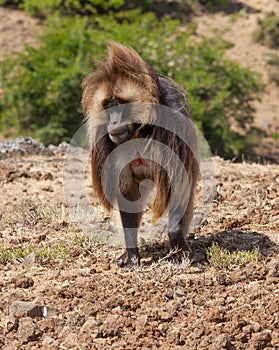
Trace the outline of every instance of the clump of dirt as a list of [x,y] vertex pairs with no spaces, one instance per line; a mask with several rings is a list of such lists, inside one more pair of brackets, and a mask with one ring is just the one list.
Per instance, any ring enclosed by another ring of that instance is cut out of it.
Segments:
[[[279,347],[279,308],[277,298],[279,291],[279,210],[278,205],[279,183],[279,165],[237,164],[215,157],[216,175],[216,187],[212,212],[203,220],[202,224],[189,239],[195,257],[192,263],[185,257],[177,261],[175,255],[169,252],[168,242],[156,236],[156,231],[166,231],[164,224],[154,227],[154,238],[149,245],[141,247],[142,265],[138,270],[124,270],[114,265],[114,259],[120,255],[121,247],[108,245],[105,240],[96,242],[93,237],[106,237],[113,229],[113,219],[103,215],[96,203],[92,201],[92,219],[95,223],[93,235],[85,236],[75,216],[69,216],[63,193],[64,153],[68,145],[52,149],[52,155],[19,154],[0,160],[1,201],[0,206],[0,267],[1,271],[0,328],[0,345],[2,349],[139,349],[159,348],[164,349],[275,349]],[[207,252],[213,242],[233,253],[240,251],[250,252],[257,248],[262,257],[242,265],[225,268],[219,268],[207,262]],[[142,226],[147,227],[148,209]],[[17,171],[27,175],[10,177]]]

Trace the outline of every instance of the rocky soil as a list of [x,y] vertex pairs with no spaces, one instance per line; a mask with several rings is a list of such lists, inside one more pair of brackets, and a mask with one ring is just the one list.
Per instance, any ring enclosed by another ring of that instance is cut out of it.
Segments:
[[[108,233],[113,231],[114,219],[102,212],[92,198],[92,219],[95,223],[94,232],[86,236],[78,223],[78,215],[70,216],[63,192],[64,157],[69,145],[46,148],[30,139],[20,139],[13,142],[0,144],[0,179],[1,187],[0,222],[0,348],[4,350],[27,349],[158,349],[279,349],[279,202],[279,165],[235,164],[215,157],[216,181],[212,211],[202,224],[189,239],[194,255],[192,263],[184,256],[178,261],[175,254],[171,252],[165,239],[166,229],[163,222],[149,232],[150,244],[141,246],[142,264],[140,269],[126,270],[115,266],[113,262],[123,249],[119,246],[107,244]],[[251,260],[222,265],[221,255],[215,255],[215,261],[207,253],[214,242],[234,255],[244,251],[251,255]],[[150,230],[148,209],[145,214],[142,230]],[[89,194],[91,187],[86,183]],[[163,233],[159,238],[158,231]]]

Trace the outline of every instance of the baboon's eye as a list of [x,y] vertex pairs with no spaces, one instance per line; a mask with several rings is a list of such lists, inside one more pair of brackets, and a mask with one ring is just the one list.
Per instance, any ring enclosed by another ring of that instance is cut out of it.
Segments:
[[111,105],[110,100],[104,100],[103,103],[103,108],[106,109],[110,108],[111,106],[110,107],[110,103]]
[[119,104],[125,104],[130,102],[124,99],[118,98]]
[[119,98],[117,98],[113,96],[113,97],[110,98],[103,101],[103,108],[106,109],[118,106],[124,104],[129,103],[129,101]]

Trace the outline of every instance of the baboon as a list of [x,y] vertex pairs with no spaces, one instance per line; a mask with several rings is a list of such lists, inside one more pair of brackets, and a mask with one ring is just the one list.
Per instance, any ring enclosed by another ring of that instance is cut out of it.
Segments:
[[[155,194],[151,205],[154,221],[168,210],[168,235],[171,246],[189,252],[189,247],[186,238],[193,215],[193,202],[195,186],[199,172],[199,165],[197,151],[197,137],[193,126],[187,93],[170,79],[155,72],[147,62],[133,49],[111,41],[108,48],[108,57],[103,61],[97,63],[97,68],[83,80],[82,108],[86,123],[91,146],[92,182],[95,193],[104,207],[110,210],[117,202],[123,227],[126,247],[125,253],[115,262],[122,265],[135,266],[140,265],[140,259],[137,241],[137,230],[140,224],[143,210],[143,204],[139,199],[147,194],[150,186],[140,186],[147,179],[153,181]],[[105,161],[119,148],[117,156],[111,157],[109,170],[103,171]],[[131,212],[121,202],[121,198],[137,205]],[[119,193],[111,185],[118,175]],[[119,174],[115,170],[121,158],[124,165]],[[129,160],[125,154],[125,144],[129,155]],[[149,156],[145,157],[146,149]],[[141,144],[137,143],[141,139]]]

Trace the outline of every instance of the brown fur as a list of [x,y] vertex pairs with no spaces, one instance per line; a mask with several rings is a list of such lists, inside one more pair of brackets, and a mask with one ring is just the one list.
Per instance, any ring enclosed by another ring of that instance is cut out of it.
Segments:
[[[103,102],[113,97],[130,102],[144,102],[165,105],[181,113],[186,120],[191,119],[190,110],[187,94],[168,78],[156,74],[146,62],[132,49],[116,43],[110,43],[107,58],[104,62],[99,62],[96,70],[85,79],[83,85],[82,110],[87,119],[88,132],[92,147],[92,175],[94,190],[101,202],[108,210],[112,206],[106,199],[101,183],[101,173],[103,165],[107,157],[116,147],[110,140],[106,132],[108,121],[104,112]],[[194,129],[190,145],[186,145],[180,138],[163,128],[154,126],[149,138],[163,143],[177,155],[183,164],[188,174],[189,182],[189,194],[190,198],[188,207],[184,216],[183,225],[184,234],[189,229],[192,213],[194,190],[199,171],[196,151],[197,147]],[[158,164],[153,164],[151,176],[156,188],[156,193],[152,203],[152,209],[154,220],[158,219],[165,211],[169,203],[170,195],[170,178],[175,176],[178,182],[184,180],[178,175],[182,172],[178,165],[166,172]],[[147,105],[143,114],[142,106],[139,113],[135,104],[130,123],[146,124],[157,118]],[[125,187],[131,188],[136,181],[129,165],[123,171],[122,182],[123,192]],[[94,144],[99,132],[103,132],[104,135],[99,142]],[[153,152],[154,156],[160,157],[159,150],[155,148]],[[178,202],[181,195],[178,190],[176,194]],[[141,137],[140,129],[134,137]],[[172,122],[171,118],[165,120],[167,124]],[[109,187],[109,177],[105,182]]]

